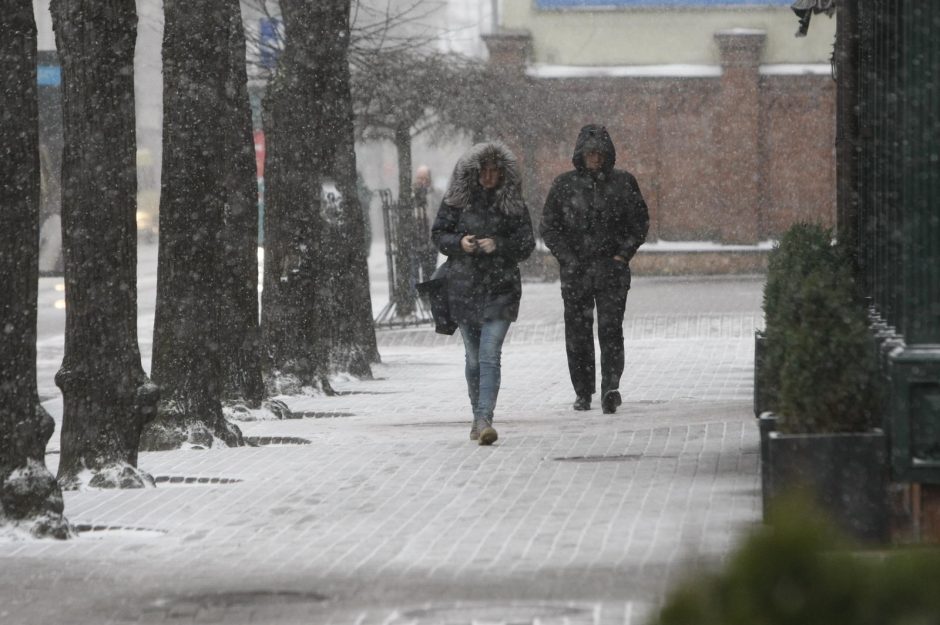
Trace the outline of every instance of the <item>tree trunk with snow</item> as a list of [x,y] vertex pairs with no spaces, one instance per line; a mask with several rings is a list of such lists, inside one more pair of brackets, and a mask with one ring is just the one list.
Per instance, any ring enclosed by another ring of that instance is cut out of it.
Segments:
[[58,480],[63,487],[74,488],[86,483],[93,487],[140,487],[152,482],[150,476],[137,470],[137,448],[142,427],[154,414],[158,390],[142,370],[137,338],[136,253],[136,154],[133,70],[137,25],[135,0],[105,0],[92,4],[78,0],[52,0],[51,12],[62,69],[64,143],[62,181],[62,215],[67,309],[64,360],[55,380],[65,399]]
[[[378,358],[372,326],[366,260],[361,246],[348,245],[349,241],[362,240],[364,227],[356,190],[347,51],[349,36],[349,0],[310,3],[299,0],[285,0],[281,5],[285,27],[285,46],[278,73],[265,100],[266,145],[265,264],[262,323],[268,361],[268,387],[275,392],[291,392],[306,384],[328,388],[325,375],[338,369],[370,377],[369,362]],[[333,178],[343,199],[338,206],[321,200],[321,184]]]
[[162,389],[157,419],[146,427],[140,449],[155,450],[177,448],[186,445],[210,447],[219,442],[227,446],[244,444],[239,428],[227,422],[222,413],[222,350],[231,328],[222,328],[223,309],[231,305],[224,287],[227,277],[222,244],[226,205],[231,195],[233,144],[240,134],[230,102],[235,91],[231,82],[232,50],[226,33],[236,18],[240,19],[238,0],[166,0],[163,51],[164,101],[163,148],[157,295],[154,332],[153,379]]
[[250,105],[247,87],[245,35],[237,0],[228,5],[226,31],[228,44],[225,98],[218,102],[220,113],[231,127],[225,136],[230,141],[224,161],[227,166],[223,187],[228,191],[221,235],[222,249],[222,287],[225,303],[222,308],[221,362],[223,402],[245,403],[251,408],[259,405],[264,393],[261,370],[261,349],[258,300],[258,184]]
[[[340,371],[371,378],[371,363],[379,360],[373,327],[366,251],[348,242],[363,240],[365,227],[356,187],[356,167],[348,59],[350,0],[331,0],[315,3],[287,0],[281,3],[285,27],[285,46],[278,73],[265,100],[266,145],[265,238],[265,266],[262,323],[268,361],[268,387],[274,392],[294,392],[304,385],[327,387],[326,374]],[[335,205],[321,198],[321,184],[329,178],[335,181],[342,201]]]
[[343,243],[324,251],[333,261],[328,266],[333,269],[332,282],[338,286],[330,300],[338,310],[330,318],[333,324],[330,358],[331,367],[336,370],[367,378],[372,376],[370,363],[379,361],[372,310],[367,258],[367,252],[360,245],[350,245],[349,241],[362,241],[365,236],[365,223],[357,189],[357,171],[351,83],[348,57],[350,36],[350,0],[331,0],[323,9],[329,13],[321,22],[319,37],[329,38],[329,49],[324,51],[322,62],[328,69],[329,80],[326,84],[323,99],[332,102],[332,123],[325,128],[326,136],[322,140],[331,146],[333,175],[342,198],[340,219]]
[[0,525],[21,526],[34,536],[70,537],[71,529],[64,517],[61,489],[44,463],[46,445],[54,430],[54,422],[39,403],[36,382],[36,350],[40,177],[36,62],[37,58],[36,28],[31,0],[16,0],[0,13],[0,172],[0,290],[4,295],[0,303],[0,405]]
[[416,231],[411,180],[412,164],[412,140],[410,123],[404,123],[395,128],[395,144],[398,158],[399,188],[397,211],[394,217],[397,221],[397,234],[395,262],[396,316],[407,317],[415,313],[415,293],[412,286],[412,276],[416,270],[415,243],[413,238]]
[[322,119],[317,106],[317,86],[324,79],[312,61],[317,44],[313,26],[318,13],[315,7],[299,0],[285,0],[281,5],[285,30],[285,46],[280,58],[277,75],[269,86],[264,103],[265,144],[264,285],[262,296],[262,335],[265,352],[265,381],[269,393],[297,393],[304,385],[329,389],[327,340],[322,331],[326,324],[326,312],[319,304],[322,299],[318,282],[321,276],[317,253],[324,229],[321,196],[321,184],[324,168],[324,147],[316,141]]

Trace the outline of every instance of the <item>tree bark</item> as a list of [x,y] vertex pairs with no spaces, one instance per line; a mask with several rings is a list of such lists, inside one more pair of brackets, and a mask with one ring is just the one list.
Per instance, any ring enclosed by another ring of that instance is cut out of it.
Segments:
[[380,361],[372,315],[372,308],[366,250],[361,246],[348,244],[349,241],[362,241],[365,236],[365,224],[357,190],[357,171],[351,81],[348,57],[350,36],[350,0],[334,0],[328,4],[331,18],[323,21],[329,28],[323,30],[321,35],[333,37],[331,52],[323,60],[331,80],[326,86],[324,98],[333,101],[334,122],[324,128],[332,135],[323,138],[332,148],[333,175],[342,198],[340,224],[342,231],[342,243],[323,251],[335,259],[329,266],[334,269],[333,275],[328,277],[337,287],[331,300],[339,309],[339,314],[331,315],[333,326],[330,360],[332,369],[366,378],[372,378],[370,363]]
[[153,415],[159,391],[142,370],[137,338],[136,253],[136,154],[133,67],[137,20],[134,0],[106,0],[93,4],[76,0],[52,0],[51,12],[62,69],[64,141],[62,183],[62,214],[67,312],[64,361],[55,379],[63,394],[64,403],[59,480],[63,487],[74,488],[86,483],[93,487],[140,487],[153,482],[149,475],[137,471],[137,450],[141,428]]
[[66,538],[73,532],[63,514],[62,491],[44,463],[46,445],[54,430],[54,421],[39,404],[36,381],[36,338],[40,197],[37,83],[37,36],[31,0],[16,0],[0,13],[0,114],[0,291],[5,295],[0,302],[0,416],[0,525],[20,526],[33,535]]
[[412,156],[411,123],[395,127],[395,143],[398,159],[399,183],[399,192],[396,215],[397,223],[396,231],[397,235],[395,260],[396,300],[395,305],[396,317],[408,317],[414,314],[416,294],[412,284],[412,277],[416,268],[415,247],[413,239],[416,232],[411,184]]
[[262,300],[262,336],[264,344],[265,383],[269,394],[296,393],[307,385],[328,390],[328,340],[325,334],[327,310],[323,308],[320,285],[321,268],[317,254],[324,231],[321,196],[326,151],[320,140],[324,119],[318,103],[318,90],[324,79],[321,68],[314,63],[321,41],[316,37],[317,3],[307,3],[300,0],[284,0],[281,5],[285,29],[285,44],[277,74],[264,101],[264,118],[266,151],[265,176],[264,249],[265,253]]
[[225,136],[230,142],[223,162],[227,165],[224,188],[229,190],[222,226],[222,287],[223,293],[221,349],[222,397],[226,403],[243,403],[253,408],[259,405],[264,393],[261,370],[261,350],[258,297],[258,184],[245,58],[245,34],[237,2],[229,2],[226,29],[228,44],[225,99],[217,103],[229,127]]
[[226,32],[239,14],[238,0],[166,0],[163,50],[164,88],[163,160],[161,190],[157,296],[154,333],[153,376],[162,393],[157,419],[146,427],[140,448],[150,450],[171,449],[187,445],[210,447],[218,443],[231,446],[244,444],[239,429],[225,420],[221,407],[222,385],[223,308],[229,306],[223,286],[227,279],[222,246],[226,204],[232,193],[226,185],[233,177],[228,159],[233,156],[233,135],[238,136],[232,118],[230,73],[232,49]]
[[[370,363],[378,361],[368,282],[366,250],[348,242],[363,240],[365,227],[356,187],[356,167],[348,59],[350,0],[331,0],[315,3],[291,0],[281,3],[285,26],[285,47],[278,74],[265,101],[266,149],[265,265],[262,324],[267,360],[267,385],[272,392],[295,392],[307,384],[329,389],[325,376],[332,372],[348,372],[361,377],[371,377]],[[341,200],[337,203],[322,202],[320,185],[329,178],[336,182]]]

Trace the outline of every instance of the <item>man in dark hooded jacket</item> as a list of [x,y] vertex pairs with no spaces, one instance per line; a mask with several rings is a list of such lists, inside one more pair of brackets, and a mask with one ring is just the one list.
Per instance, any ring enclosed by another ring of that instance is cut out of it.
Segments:
[[574,410],[589,410],[595,389],[595,359],[593,335],[593,310],[596,304],[601,358],[602,406],[604,413],[614,413],[621,402],[619,386],[624,364],[623,316],[630,283],[629,262],[645,239],[649,228],[648,210],[633,174],[615,168],[616,151],[607,130],[602,126],[592,124],[583,127],[578,136],[572,160],[575,169],[557,177],[553,183],[544,207],[540,234],[560,265],[567,354],[570,376],[577,397]]

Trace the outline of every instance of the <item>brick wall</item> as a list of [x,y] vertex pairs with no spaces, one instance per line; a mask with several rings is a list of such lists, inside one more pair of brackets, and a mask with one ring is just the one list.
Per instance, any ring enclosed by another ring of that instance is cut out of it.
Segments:
[[618,166],[635,173],[651,211],[651,239],[720,241],[726,243],[751,243],[779,236],[789,225],[798,220],[817,221],[830,226],[835,223],[835,84],[828,75],[763,75],[758,72],[764,35],[750,31],[715,34],[722,60],[721,75],[712,77],[534,78],[524,76],[527,44],[517,33],[510,39],[487,36],[492,58],[498,60],[506,86],[517,89],[526,103],[525,122],[500,132],[520,158],[526,177],[526,196],[534,217],[538,216],[553,177],[571,168],[571,155],[578,130],[586,123],[601,123],[608,127],[618,151]]

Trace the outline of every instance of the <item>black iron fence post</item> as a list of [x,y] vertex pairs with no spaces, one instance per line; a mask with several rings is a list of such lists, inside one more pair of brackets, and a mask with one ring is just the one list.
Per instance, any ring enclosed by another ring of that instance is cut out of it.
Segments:
[[[935,24],[940,23],[940,7],[934,2],[899,3],[892,0],[862,0],[856,4],[857,14],[848,13],[847,18],[856,17],[858,49],[854,75],[858,81],[858,167],[854,184],[858,197],[857,225],[859,278],[870,301],[890,391],[885,420],[891,443],[891,470],[894,481],[909,483],[919,502],[934,502],[933,514],[940,516],[940,277],[940,219],[936,218],[940,199],[940,69],[940,41]],[[940,536],[940,526],[932,528],[935,537]],[[852,66],[839,66],[839,75]],[[840,22],[845,7],[840,6]]]

